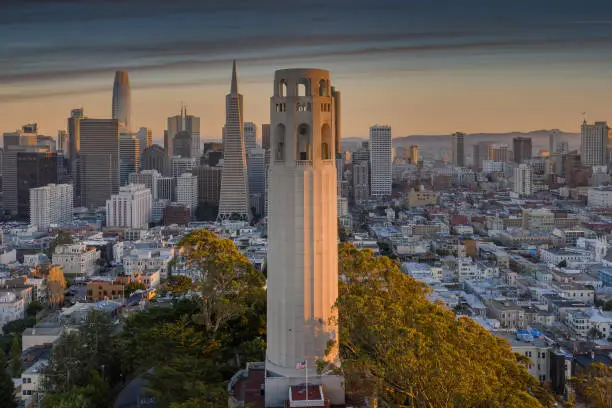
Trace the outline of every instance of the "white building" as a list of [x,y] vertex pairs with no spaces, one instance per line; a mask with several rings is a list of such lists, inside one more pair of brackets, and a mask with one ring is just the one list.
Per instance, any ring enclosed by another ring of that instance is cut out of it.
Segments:
[[581,128],[581,163],[586,166],[603,165],[607,165],[607,151],[608,129],[607,122],[596,122],[593,124],[588,124],[584,121]]
[[122,263],[126,274],[133,275],[139,272],[148,272],[159,271],[161,276],[165,278],[168,273],[168,263],[174,258],[175,252],[174,248],[148,248],[144,249],[134,249],[130,251],[128,255],[124,256]]
[[378,197],[391,196],[392,192],[392,144],[391,127],[375,125],[370,128],[369,150],[370,154],[370,182],[371,196]]
[[[275,72],[274,93],[271,99],[272,160],[270,164],[269,179],[267,323],[267,351],[265,389],[266,406],[284,406],[289,389],[304,377],[305,370],[298,370],[295,363],[306,360],[306,369],[313,384],[325,385],[325,397],[333,405],[345,404],[342,376],[331,374],[317,375],[317,362],[323,360],[333,365],[338,363],[337,349],[326,352],[329,342],[337,342],[338,328],[332,319],[338,294],[337,209],[337,172],[335,166],[335,144],[334,99],[331,92],[329,71],[315,69],[286,69]],[[388,180],[390,195],[391,163],[390,128],[380,132],[374,131],[372,137],[388,140],[387,146],[372,156],[386,162],[385,176]]]
[[30,189],[30,224],[36,226],[41,230],[46,230],[53,224],[62,224],[71,222],[73,213],[73,186],[69,184],[50,184],[43,187]]
[[198,185],[197,176],[190,173],[184,173],[179,177],[177,177],[176,202],[183,204],[189,207],[193,216],[198,204]]
[[612,207],[612,187],[593,187],[588,189],[588,206],[592,208],[608,208]]
[[45,378],[44,370],[49,361],[45,359],[40,359],[21,374],[21,392],[22,400],[26,402],[26,406],[28,406],[29,401],[41,401],[44,394],[44,376]]
[[[175,156],[171,158],[171,167],[172,177],[179,177],[181,174],[189,172],[198,165],[199,158],[194,157],[186,158],[179,156]],[[163,196],[158,198],[164,198]]]
[[506,163],[501,161],[487,160],[483,160],[482,163],[482,168],[484,173],[500,173],[505,171],[507,165]]
[[579,264],[585,263],[591,261],[594,255],[590,251],[575,249],[562,249],[550,248],[552,249],[541,248],[539,254],[541,262],[552,265],[557,265],[562,262],[565,261],[569,267]]
[[547,344],[543,339],[520,339],[514,334],[502,334],[492,333],[504,338],[505,338],[510,342],[512,351],[528,358],[527,369],[531,375],[541,382],[545,382],[550,380],[550,356],[552,347]]
[[531,196],[533,193],[533,169],[527,165],[523,163],[514,169],[514,182],[513,191],[517,194],[524,196]]
[[131,173],[129,176],[129,184],[142,184],[151,191],[152,199],[157,200],[159,199],[158,194],[158,181],[161,177],[161,174],[156,170],[143,170],[137,173]]
[[26,307],[24,298],[9,290],[2,290],[0,293],[0,327],[3,327],[7,323],[16,320],[24,318],[25,307]]
[[110,227],[122,227],[138,229],[139,228],[147,228],[151,219],[152,207],[152,202],[151,191],[142,184],[130,184],[120,188],[119,193],[112,196],[106,203],[106,225]]
[[602,338],[607,339],[612,337],[612,312],[608,312],[593,308],[589,310],[577,310],[568,312],[566,321],[569,328],[582,339],[589,337]]
[[53,264],[54,264],[64,267],[64,274],[71,274],[85,276],[92,276],[96,270],[96,262],[100,257],[100,253],[93,248],[89,249],[82,243],[76,243],[78,244],[58,245],[55,249],[52,259]]

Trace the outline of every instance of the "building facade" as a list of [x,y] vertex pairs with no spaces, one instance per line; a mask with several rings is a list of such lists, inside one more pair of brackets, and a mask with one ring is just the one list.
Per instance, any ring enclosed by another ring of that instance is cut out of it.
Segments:
[[73,185],[67,184],[62,184],[58,185],[50,184],[46,186],[37,188],[30,189],[30,224],[38,226],[39,230],[44,231],[48,229],[53,223],[58,225],[71,222],[73,214]]
[[120,174],[120,185],[123,186],[129,183],[129,174],[136,172],[140,169],[140,141],[136,136],[128,135],[121,135],[119,140]]
[[514,170],[514,184],[513,191],[517,194],[524,196],[531,196],[533,193],[533,169],[525,164],[521,164],[516,168]]
[[455,166],[461,167],[465,166],[465,159],[464,142],[465,134],[461,132],[456,132],[451,135],[451,163]]
[[184,205],[190,209],[192,215],[194,214],[198,204],[198,177],[190,173],[182,173],[176,180],[176,202]]
[[384,126],[375,125],[370,128],[369,148],[370,156],[370,195],[373,197],[382,197],[391,196],[392,190],[392,157],[391,126]]
[[593,124],[588,124],[585,120],[581,127],[581,162],[583,166],[607,165],[607,151],[608,129],[607,122],[596,122]]
[[519,163],[519,164],[527,160],[531,159],[532,155],[532,139],[528,137],[519,137],[521,136],[513,138],[513,146],[514,162]]
[[116,71],[114,82],[112,100],[112,118],[118,121],[121,134],[127,134],[131,133],[132,124],[131,121],[131,92],[128,73],[124,71]]
[[152,209],[152,198],[151,191],[142,184],[130,184],[120,188],[118,194],[112,196],[106,203],[106,226],[111,227],[121,227],[137,229],[146,229],[151,221]]

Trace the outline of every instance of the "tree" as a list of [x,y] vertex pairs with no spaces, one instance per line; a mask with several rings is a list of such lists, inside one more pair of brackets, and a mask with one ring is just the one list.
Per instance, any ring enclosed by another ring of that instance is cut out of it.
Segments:
[[192,290],[196,289],[196,285],[195,285],[190,277],[182,275],[173,275],[168,278],[168,280],[161,286],[160,291],[162,293],[170,292],[176,296],[180,296],[185,294]]
[[385,257],[375,257],[371,250],[359,251],[351,244],[342,244],[339,258],[339,295],[336,305],[341,323],[339,351],[349,399],[357,401],[373,397],[388,406],[433,407],[534,407],[551,406],[553,399],[517,360],[507,341],[493,336],[470,318],[455,316],[453,312],[431,302],[425,297],[426,287],[400,271],[396,263]]
[[7,370],[7,365],[6,356],[3,350],[0,349],[0,408],[12,408],[16,407],[16,403],[15,399],[13,382],[11,376]]
[[11,363],[10,368],[11,366],[11,375],[15,378],[19,378],[22,372],[21,351],[21,346],[18,335],[13,336],[13,340],[10,351]]
[[38,301],[32,301],[28,306],[26,311],[26,315],[29,317],[36,317],[38,313],[44,309],[44,306]]
[[561,261],[556,265],[560,268],[565,268],[569,265],[568,264],[566,260],[563,260]]
[[587,368],[580,372],[578,376],[571,379],[571,381],[575,388],[578,397],[586,403],[595,408],[607,408],[612,406],[612,368],[601,363],[593,363]]
[[50,266],[46,280],[47,278],[47,290],[48,300],[49,304],[53,307],[58,307],[62,305],[64,301],[64,296],[66,285],[66,281],[64,276],[62,267],[56,266],[55,265],[51,267]]
[[48,257],[51,259],[56,247],[59,245],[64,245],[73,244],[73,240],[72,236],[69,232],[61,231],[60,231],[55,238],[51,243],[47,252]]
[[130,295],[138,290],[146,290],[146,287],[144,283],[135,281],[131,281],[125,288],[124,291],[124,295],[125,297],[129,297]]
[[609,300],[604,304],[603,309],[604,311],[608,311],[612,310],[612,300]]

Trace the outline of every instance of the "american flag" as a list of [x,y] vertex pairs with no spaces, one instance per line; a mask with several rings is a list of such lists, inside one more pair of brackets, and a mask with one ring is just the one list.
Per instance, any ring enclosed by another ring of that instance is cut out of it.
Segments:
[[307,363],[304,359],[304,361],[296,363],[296,369],[301,370],[306,369],[307,365]]

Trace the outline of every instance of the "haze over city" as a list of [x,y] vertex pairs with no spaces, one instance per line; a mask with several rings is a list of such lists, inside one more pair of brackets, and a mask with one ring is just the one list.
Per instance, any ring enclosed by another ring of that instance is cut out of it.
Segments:
[[108,117],[113,77],[116,68],[130,72],[133,95],[133,123],[152,128],[155,141],[161,139],[167,116],[178,113],[183,102],[191,113],[201,117],[201,137],[220,138],[229,67],[233,58],[239,60],[245,119],[261,124],[268,121],[270,82],[274,69],[286,67],[319,66],[334,72],[334,82],[344,93],[343,137],[366,136],[368,127],[376,122],[393,125],[393,135],[523,131],[557,128],[576,133],[585,111],[590,120],[605,120],[612,107],[609,101],[612,85],[607,77],[611,71],[612,22],[601,18],[611,11],[611,4],[601,1],[573,2],[536,1],[488,2],[481,0],[461,1],[354,1],[247,2],[232,0],[221,3],[193,1],[174,3],[155,1],[122,3],[100,0],[88,2],[45,1],[3,5],[0,20],[0,131],[13,131],[26,122],[38,121],[41,132],[52,135],[65,126],[65,119],[71,108],[83,106],[91,117]]

